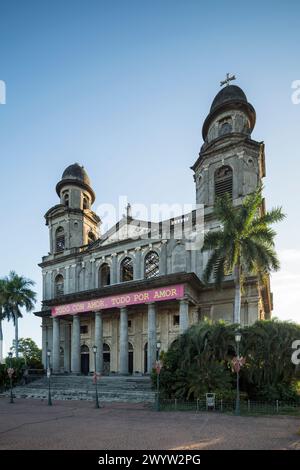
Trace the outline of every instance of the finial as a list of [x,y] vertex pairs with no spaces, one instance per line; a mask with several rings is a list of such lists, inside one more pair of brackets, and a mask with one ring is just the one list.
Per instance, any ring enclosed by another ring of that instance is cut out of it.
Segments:
[[132,218],[132,212],[130,203],[128,203],[126,208],[126,212],[127,218]]
[[229,82],[233,80],[236,80],[236,76],[234,75],[231,76],[231,78],[229,73],[226,74],[226,78],[225,80],[220,82],[220,86],[222,86],[226,84],[226,86],[229,86]]

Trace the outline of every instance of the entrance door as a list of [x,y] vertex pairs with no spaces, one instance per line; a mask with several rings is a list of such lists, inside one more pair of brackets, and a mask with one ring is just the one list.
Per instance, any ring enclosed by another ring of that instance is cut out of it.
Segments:
[[129,374],[133,374],[133,347],[131,343],[128,343],[128,372]]
[[81,373],[85,375],[88,375],[89,371],[89,350],[88,346],[84,345],[82,346],[81,347]]
[[103,375],[109,375],[110,371],[110,348],[108,344],[104,343],[103,346]]
[[146,374],[148,371],[148,343],[146,343],[144,347],[144,373]]

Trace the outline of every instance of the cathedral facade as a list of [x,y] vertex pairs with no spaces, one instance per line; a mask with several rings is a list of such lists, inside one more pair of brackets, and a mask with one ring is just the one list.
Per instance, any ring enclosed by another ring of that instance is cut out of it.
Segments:
[[[44,214],[50,237],[50,253],[42,258],[43,292],[42,311],[34,313],[42,318],[42,340],[43,362],[46,367],[47,350],[51,350],[51,365],[54,373],[86,374],[94,370],[104,374],[148,374],[156,361],[158,342],[161,350],[167,350],[172,341],[191,325],[205,318],[233,322],[234,302],[234,280],[232,275],[227,275],[222,290],[216,291],[213,284],[205,285],[201,280],[208,256],[201,248],[191,249],[186,242],[190,235],[202,229],[198,224],[194,211],[153,225],[151,221],[134,219],[129,208],[121,220],[105,234],[99,234],[100,219],[92,209],[95,197],[90,180],[84,168],[75,163],[66,169],[56,187],[59,202]],[[235,205],[241,204],[245,196],[256,189],[265,175],[264,143],[251,139],[256,117],[255,110],[240,87],[227,84],[215,97],[202,129],[203,143],[198,157],[192,168],[196,190],[196,203],[203,208],[203,223],[205,232],[220,227],[213,212],[215,198],[228,191]],[[260,287],[255,276],[247,276],[242,297],[241,324],[246,325],[271,316],[272,300],[269,282]],[[187,225],[187,229],[179,237],[177,228]],[[97,346],[95,362],[93,351],[93,345]]]

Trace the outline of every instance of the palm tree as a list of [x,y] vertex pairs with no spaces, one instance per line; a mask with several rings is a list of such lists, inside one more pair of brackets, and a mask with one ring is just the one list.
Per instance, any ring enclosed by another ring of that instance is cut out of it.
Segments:
[[242,204],[238,207],[234,206],[231,198],[227,192],[222,198],[217,198],[214,210],[214,214],[221,223],[221,228],[216,231],[211,231],[205,234],[202,251],[212,250],[205,269],[203,278],[204,282],[208,283],[213,272],[215,273],[215,285],[219,290],[226,274],[233,272],[235,284],[234,323],[240,323],[241,296],[242,287],[245,275],[257,275],[260,283],[264,282],[267,276],[272,270],[277,271],[280,265],[274,246],[274,239],[276,232],[270,228],[270,224],[281,221],[285,216],[280,208],[275,208],[265,213],[261,210],[263,202],[261,186],[255,192],[245,197]]
[[2,325],[2,321],[5,317],[4,310],[3,312],[3,307],[5,300],[5,281],[2,279],[0,279],[0,365],[3,361],[3,336]]
[[5,288],[5,292],[3,310],[6,317],[13,320],[15,328],[15,343],[16,359],[18,356],[18,319],[23,317],[20,308],[24,307],[28,313],[33,310],[36,299],[36,293],[29,288],[34,285],[33,281],[22,276],[18,276],[14,271],[11,271],[8,276],[4,278]]

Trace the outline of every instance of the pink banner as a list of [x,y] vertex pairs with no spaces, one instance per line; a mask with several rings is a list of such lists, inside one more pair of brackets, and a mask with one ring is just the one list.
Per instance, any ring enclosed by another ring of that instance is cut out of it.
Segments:
[[184,285],[183,284],[161,287],[156,289],[141,291],[106,297],[57,306],[51,309],[52,316],[68,315],[72,315],[79,313],[94,311],[137,304],[182,298],[184,295]]

